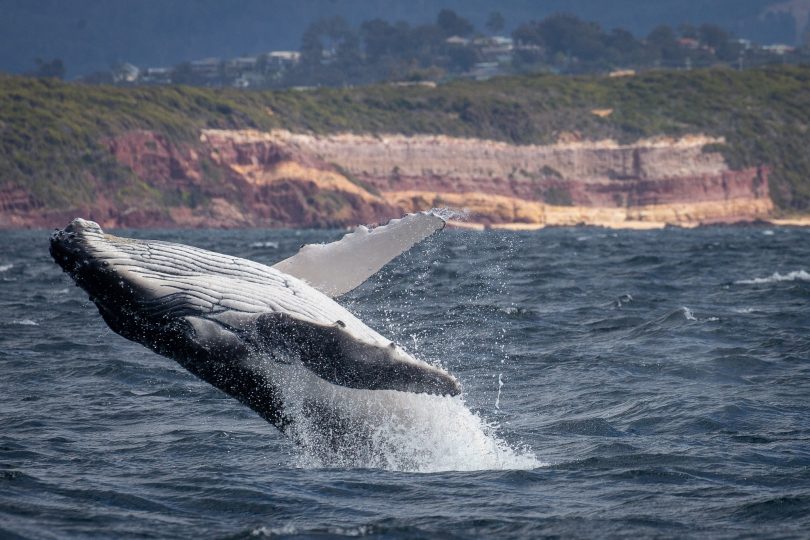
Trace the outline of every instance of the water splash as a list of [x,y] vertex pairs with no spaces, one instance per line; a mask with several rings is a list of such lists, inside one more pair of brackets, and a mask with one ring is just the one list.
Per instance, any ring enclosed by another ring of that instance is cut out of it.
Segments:
[[635,300],[632,295],[628,293],[626,293],[617,297],[611,304],[617,308],[621,309],[622,307],[631,303]]
[[680,310],[686,320],[691,321],[697,321],[697,319],[691,309],[685,306],[683,306]]
[[800,270],[796,271],[792,271],[786,274],[780,274],[777,272],[773,273],[770,277],[735,281],[735,284],[746,284],[751,285],[776,283],[780,282],[803,281],[810,282],[810,274],[804,270]]
[[502,378],[502,373],[498,373],[498,389],[496,398],[495,407],[496,409],[500,410],[500,399],[502,388],[504,385]]
[[512,447],[496,434],[496,427],[469,410],[462,398],[393,391],[367,391],[332,385],[302,369],[291,366],[276,367],[274,376],[284,381],[282,385],[286,414],[295,420],[288,433],[295,441],[294,460],[301,468],[375,468],[394,471],[426,472],[521,469],[533,469],[544,465],[529,449]]
[[469,218],[470,212],[466,209],[458,209],[447,207],[441,208],[434,208],[428,211],[428,213],[436,216],[446,221],[455,220],[460,221],[464,221]]
[[[290,368],[283,386],[285,412],[295,419],[289,434],[297,442],[292,457],[299,467],[374,468],[387,470],[419,472],[531,469],[545,465],[529,449],[508,443],[501,435],[500,426],[474,413],[463,399],[390,391],[365,391],[336,386]],[[401,346],[407,343],[414,353],[423,349],[433,364],[443,364],[436,356],[463,354],[459,351],[480,328],[449,326],[436,333],[436,324],[442,326],[439,318],[429,330],[420,326],[410,314],[424,303],[428,285],[443,267],[451,267],[466,256],[457,254],[441,242],[427,242],[415,259],[406,254],[398,265],[381,274],[375,286],[380,290],[390,288],[397,273],[406,269],[409,286],[407,292],[397,297],[394,303],[388,294],[371,295],[375,302],[350,304],[350,308],[371,312],[370,318],[377,320],[384,334],[392,336]],[[482,307],[481,318],[488,319],[491,315],[521,313],[519,306],[490,302],[507,297],[502,278],[513,250],[512,236],[496,237],[495,241],[504,255],[502,260],[480,268],[476,286],[456,292],[459,305]],[[476,351],[501,364],[497,402],[498,409],[503,388],[503,374],[509,372],[508,321],[497,317],[498,327],[493,322],[486,350]],[[474,245],[494,240],[488,235],[459,233],[451,247]],[[445,219],[463,219],[467,215],[452,209],[433,209],[433,213]],[[274,374],[271,380],[281,380],[285,375]]]

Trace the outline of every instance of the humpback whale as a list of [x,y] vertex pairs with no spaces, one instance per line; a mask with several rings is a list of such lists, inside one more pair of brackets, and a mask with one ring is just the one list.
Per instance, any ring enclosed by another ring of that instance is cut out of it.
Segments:
[[[196,376],[242,402],[285,433],[302,409],[321,418],[330,418],[335,400],[358,395],[428,394],[435,396],[455,396],[462,390],[457,379],[444,370],[415,357],[359,320],[334,299],[356,288],[394,258],[444,227],[444,219],[431,211],[409,215],[372,229],[361,226],[334,243],[303,246],[297,254],[272,266],[176,243],[130,239],[107,234],[94,222],[78,218],[50,237],[50,253],[57,264],[87,293],[108,326],[117,333],[175,361]],[[291,395],[301,398],[293,406]]]

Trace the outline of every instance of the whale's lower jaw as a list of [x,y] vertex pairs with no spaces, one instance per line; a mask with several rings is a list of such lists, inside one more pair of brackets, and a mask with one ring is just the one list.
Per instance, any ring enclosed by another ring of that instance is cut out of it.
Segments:
[[178,244],[125,239],[104,234],[97,224],[78,219],[51,237],[51,253],[55,261],[91,296],[104,320],[117,333],[177,361],[190,372],[244,403],[284,432],[293,418],[290,403],[307,402],[314,404],[326,402],[317,395],[291,401],[284,397],[300,385],[295,378],[282,382],[275,379],[276,365],[295,364],[313,392],[344,392],[361,400],[369,392],[400,392],[455,395],[462,390],[457,380],[444,371],[412,357],[364,324],[332,299],[292,276],[254,262]]

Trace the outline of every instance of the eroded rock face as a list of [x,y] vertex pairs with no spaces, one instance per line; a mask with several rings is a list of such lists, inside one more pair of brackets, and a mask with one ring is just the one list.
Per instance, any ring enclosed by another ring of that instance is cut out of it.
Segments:
[[[325,163],[337,164],[340,171],[379,191],[386,200],[407,211],[447,205],[469,208],[472,221],[488,224],[570,225],[580,223],[615,226],[627,220],[686,225],[761,219],[774,210],[768,192],[766,168],[730,170],[721,154],[707,150],[707,145],[720,144],[724,141],[699,134],[678,139],[656,138],[625,145],[608,140],[520,146],[500,142],[435,136],[411,136],[397,135],[367,136],[352,134],[317,136],[278,130],[270,133],[242,132],[239,139],[286,147],[292,153],[313,155]],[[231,137],[224,132],[207,132],[216,137]]]
[[106,227],[127,226],[235,227],[258,226],[295,227],[325,227],[384,222],[403,213],[444,205],[469,209],[472,223],[507,227],[586,224],[616,226],[696,225],[702,223],[745,221],[767,217],[772,211],[765,168],[730,170],[722,156],[706,147],[723,141],[700,135],[677,139],[657,138],[624,145],[611,141],[579,141],[540,146],[438,136],[368,135],[342,134],[319,136],[277,130],[273,132],[204,130],[197,143],[179,143],[151,131],[135,131],[102,141],[113,157],[136,177],[139,190],[113,192],[100,181],[98,197],[87,208],[47,209],[23,189],[9,185],[0,187],[0,227],[47,226],[64,213],[88,215]]

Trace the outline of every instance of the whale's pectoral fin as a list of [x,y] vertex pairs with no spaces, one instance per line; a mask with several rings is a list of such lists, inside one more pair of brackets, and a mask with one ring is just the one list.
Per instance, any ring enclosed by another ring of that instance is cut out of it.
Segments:
[[346,293],[357,287],[382,268],[387,263],[445,226],[445,220],[434,212],[420,212],[390,221],[388,224],[371,229],[361,226],[338,241],[328,244],[317,244],[305,245],[297,254],[274,265],[273,268],[302,279],[315,288],[331,297],[336,297]]
[[456,379],[441,369],[411,358],[395,346],[380,346],[359,341],[345,330],[345,324],[338,321],[333,325],[322,325],[300,320],[284,313],[269,313],[258,316],[255,327],[259,343],[275,348],[281,346],[298,353],[304,366],[331,383],[352,388],[375,390],[395,390],[443,395],[458,395],[462,388]]

